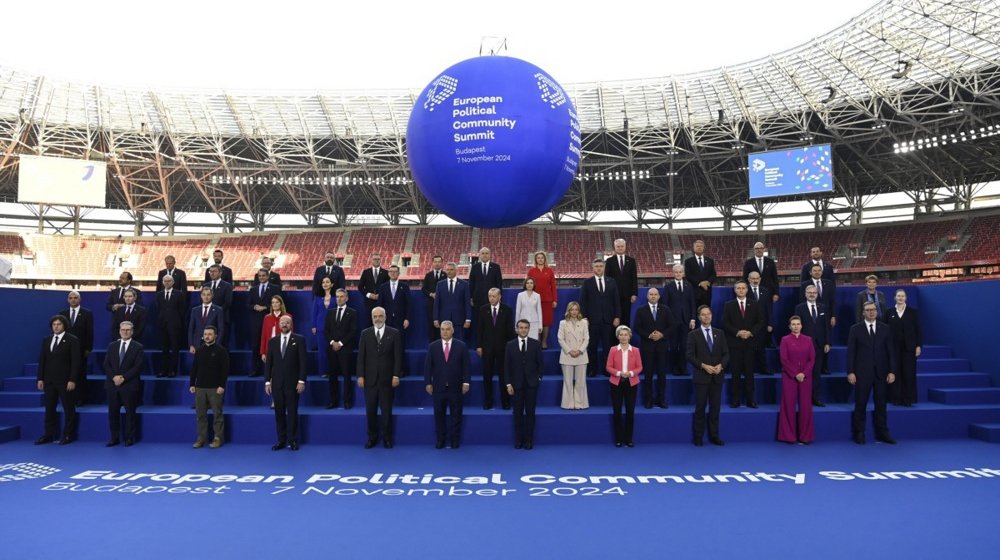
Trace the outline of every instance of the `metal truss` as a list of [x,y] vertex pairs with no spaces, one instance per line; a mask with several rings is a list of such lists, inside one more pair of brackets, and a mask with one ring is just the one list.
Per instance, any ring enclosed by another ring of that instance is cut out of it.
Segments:
[[[812,200],[817,225],[862,221],[865,201],[876,193],[907,192],[918,210],[950,204],[967,209],[980,184],[1000,179],[1000,137],[945,144],[932,150],[894,155],[893,145],[919,137],[941,136],[1000,124],[1000,0],[899,0],[882,2],[838,29],[789,51],[731,67],[665,78],[567,85],[584,131],[580,173],[561,202],[546,216],[555,223],[591,223],[610,211],[627,211],[628,222],[644,227],[672,227],[688,208],[712,207],[722,216],[726,230],[760,227],[773,203],[747,200],[746,157],[750,152],[829,142],[834,145],[836,189],[834,196]],[[226,231],[262,230],[274,215],[300,215],[308,225],[351,225],[374,216],[390,224],[427,223],[436,213],[411,179],[405,153],[405,125],[419,91],[306,92],[142,91],[58,82],[0,66],[0,201],[16,202],[16,168],[19,154],[57,155],[107,161],[109,173],[108,207],[126,209],[135,222],[135,234],[168,232],[189,213],[214,213]],[[88,211],[34,208],[41,223],[54,211],[57,219],[83,219]]]

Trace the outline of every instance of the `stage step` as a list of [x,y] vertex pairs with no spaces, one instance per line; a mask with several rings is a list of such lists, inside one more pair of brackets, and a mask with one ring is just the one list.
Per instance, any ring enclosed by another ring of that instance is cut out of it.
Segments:
[[43,405],[43,393],[36,389],[33,391],[6,391],[0,392],[0,407],[39,407]]
[[954,405],[983,404],[1000,404],[1000,388],[988,387],[983,388],[951,388],[933,389],[929,391],[929,397],[931,401],[945,404]]
[[969,425],[969,433],[970,437],[992,443],[1000,443],[1000,423],[981,423]]
[[0,443],[3,443],[20,439],[20,426],[8,426],[0,425]]
[[959,372],[965,371],[969,371],[971,367],[968,359],[958,358],[925,359],[922,357],[917,360],[917,373]]

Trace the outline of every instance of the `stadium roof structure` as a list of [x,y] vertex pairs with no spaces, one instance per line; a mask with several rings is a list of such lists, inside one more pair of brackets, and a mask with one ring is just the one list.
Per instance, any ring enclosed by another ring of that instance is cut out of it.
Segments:
[[[637,80],[567,84],[583,129],[583,160],[577,179],[548,218],[557,223],[586,223],[603,211],[624,211],[638,225],[670,224],[680,209],[711,206],[726,218],[726,227],[743,218],[736,207],[751,204],[750,220],[766,214],[765,203],[747,200],[746,155],[751,152],[823,143],[834,144],[835,194],[810,200],[817,214],[826,212],[833,197],[847,199],[851,215],[859,215],[869,195],[905,191],[915,203],[946,200],[967,209],[978,187],[1000,176],[1000,2],[984,0],[886,0],[840,27],[791,50],[739,65],[691,74]],[[271,215],[299,214],[311,225],[349,225],[360,216],[380,216],[389,223],[425,223],[437,213],[413,182],[406,160],[404,131],[419,90],[291,92],[265,92],[127,89],[58,81],[0,66],[0,202],[17,202],[17,158],[22,153],[104,160],[108,165],[108,206],[128,210],[138,223],[146,213],[162,213],[170,226],[187,212],[215,212],[226,227],[263,229]],[[732,42],[753,40],[750,32]]]

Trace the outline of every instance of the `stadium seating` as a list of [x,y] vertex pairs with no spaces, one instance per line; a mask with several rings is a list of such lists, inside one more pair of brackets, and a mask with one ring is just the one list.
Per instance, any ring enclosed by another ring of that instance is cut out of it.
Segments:
[[480,233],[480,246],[490,248],[492,261],[501,264],[505,278],[522,278],[526,277],[530,256],[537,250],[537,230],[532,228],[506,228],[504,229],[483,229]]
[[363,269],[369,265],[371,254],[379,253],[382,258],[382,266],[387,267],[391,264],[393,256],[402,254],[408,232],[407,228],[364,228],[352,230],[346,254],[352,257],[350,264],[344,267],[348,279],[357,279]]

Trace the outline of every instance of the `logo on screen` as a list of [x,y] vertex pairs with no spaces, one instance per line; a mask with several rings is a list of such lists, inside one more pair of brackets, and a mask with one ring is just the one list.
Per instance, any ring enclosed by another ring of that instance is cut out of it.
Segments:
[[765,167],[765,162],[760,159],[754,159],[751,164],[754,172],[758,172],[762,171]]
[[10,464],[0,465],[0,482],[8,482],[41,478],[60,472],[60,469],[39,464],[33,463],[14,463]]
[[442,74],[431,84],[427,91],[423,108],[433,112],[435,107],[441,104],[456,92],[458,84],[458,80],[448,75]]
[[533,76],[537,79],[537,86],[541,93],[541,97],[544,102],[549,103],[550,108],[554,109],[566,103],[566,97],[561,87],[554,82],[551,78],[541,73],[537,73]]
[[85,169],[85,173],[83,177],[82,178],[83,182],[88,180],[92,177],[94,173],[95,167],[94,165],[88,165],[83,169]]

